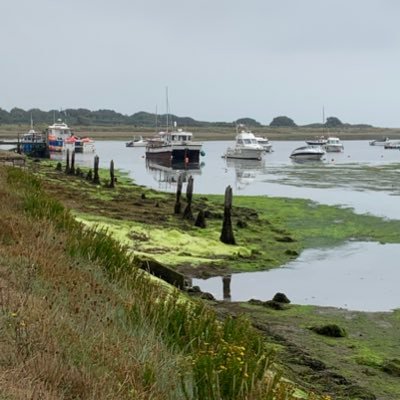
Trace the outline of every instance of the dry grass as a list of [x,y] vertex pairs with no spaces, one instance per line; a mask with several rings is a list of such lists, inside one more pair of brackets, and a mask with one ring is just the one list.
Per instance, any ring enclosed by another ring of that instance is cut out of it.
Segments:
[[56,230],[51,222],[43,220],[36,224],[20,211],[21,201],[9,193],[1,192],[0,209],[0,396],[19,399],[90,399],[94,398],[109,399],[156,399],[179,398],[179,366],[182,356],[169,351],[153,327],[143,324],[133,324],[126,314],[134,300],[129,289],[111,282],[94,263],[69,257],[65,250],[67,235]]
[[73,219],[71,214],[42,190],[40,182],[34,176],[13,168],[0,168],[0,399],[172,399],[221,400],[246,399],[293,400],[293,386],[280,380],[272,371],[267,345],[244,318],[229,318],[218,320],[215,313],[200,301],[190,301],[177,291],[166,287],[135,267],[134,260],[120,244],[101,232],[87,230]]

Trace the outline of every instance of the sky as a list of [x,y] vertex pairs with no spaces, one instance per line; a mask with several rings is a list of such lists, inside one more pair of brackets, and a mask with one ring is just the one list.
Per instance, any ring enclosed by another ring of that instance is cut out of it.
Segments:
[[275,116],[289,116],[299,125],[321,122],[323,117],[335,116],[343,122],[354,124],[363,123],[383,127],[400,127],[400,1],[394,0],[86,0],[0,0],[0,35],[2,39],[0,63],[0,108],[10,111],[14,107],[25,109],[38,108],[45,111],[65,108],[110,109],[128,115],[141,111],[166,113],[166,87],[170,112],[180,116],[187,116],[203,121],[234,121],[239,118],[253,118],[263,124],[269,124]]

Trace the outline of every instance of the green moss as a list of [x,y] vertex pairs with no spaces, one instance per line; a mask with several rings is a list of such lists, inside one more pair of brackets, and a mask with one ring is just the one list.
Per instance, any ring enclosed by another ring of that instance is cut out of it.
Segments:
[[[40,170],[47,181],[59,186],[57,195],[66,196],[67,190],[71,191],[70,197],[75,197],[78,190],[81,201],[77,208],[85,208],[85,220],[95,222],[97,221],[87,213],[103,215],[105,219],[96,222],[112,231],[114,237],[119,238],[137,253],[149,255],[158,261],[173,266],[210,266],[219,265],[232,271],[253,271],[269,269],[282,265],[297,257],[304,249],[339,245],[348,240],[371,240],[394,243],[399,243],[400,221],[391,221],[368,215],[359,215],[347,208],[320,205],[312,201],[299,199],[272,198],[264,196],[235,196],[232,221],[237,245],[233,246],[222,244],[219,239],[222,227],[223,197],[218,195],[198,196],[194,193],[193,211],[207,210],[211,216],[206,219],[206,228],[200,230],[173,213],[174,195],[170,193],[162,193],[133,184],[126,175],[116,170],[118,181],[115,189],[109,189],[104,184],[96,186],[83,179],[75,177],[67,177],[62,173],[56,173],[54,165]],[[101,170],[101,176],[106,180],[108,176],[108,170]],[[146,236],[146,241],[137,239]],[[130,221],[126,225],[121,221]]]

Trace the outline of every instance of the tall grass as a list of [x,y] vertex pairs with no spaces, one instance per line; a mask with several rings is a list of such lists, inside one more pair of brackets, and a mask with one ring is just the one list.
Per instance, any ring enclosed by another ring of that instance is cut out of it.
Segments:
[[[1,194],[13,199],[14,216],[20,227],[2,222],[5,234],[0,235],[1,255],[15,266],[6,273],[14,275],[13,282],[24,281],[25,289],[19,284],[20,292],[37,294],[22,307],[18,301],[6,301],[1,316],[7,323],[5,333],[21,361],[30,367],[33,385],[35,379],[44,386],[47,398],[110,398],[155,399],[292,399],[293,386],[282,382],[277,374],[272,372],[272,356],[263,339],[244,317],[219,319],[213,310],[200,301],[191,300],[175,289],[166,287],[137,268],[136,262],[127,248],[111,237],[107,231],[87,228],[75,221],[69,211],[43,191],[39,180],[30,174],[16,169],[7,169],[8,192]],[[53,350],[38,351],[48,343]],[[44,339],[35,344],[34,336],[38,335]],[[42,320],[38,317],[42,312],[45,316]],[[7,207],[2,213],[11,211]]]

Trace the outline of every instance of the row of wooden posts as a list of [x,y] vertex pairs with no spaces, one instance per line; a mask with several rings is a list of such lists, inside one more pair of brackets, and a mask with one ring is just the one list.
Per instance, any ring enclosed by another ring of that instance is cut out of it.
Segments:
[[[233,232],[232,221],[232,198],[233,198],[231,186],[228,186],[225,191],[224,206],[224,212],[222,228],[220,237],[220,241],[226,244],[230,244],[234,245],[236,243]],[[183,218],[189,220],[195,220],[192,211],[193,187],[194,181],[192,176],[189,176],[186,191],[186,206],[183,212]],[[75,151],[70,152],[68,148],[66,155],[66,166],[65,171],[67,174],[80,175],[80,169],[75,167]],[[99,158],[96,154],[94,158],[94,164],[93,171],[90,169],[85,178],[98,186],[100,184],[99,171]],[[182,195],[183,177],[181,173],[178,178],[175,204],[174,209],[174,214],[181,214],[182,205],[181,200]],[[206,227],[204,210],[200,210],[195,221],[195,226],[202,228]],[[115,187],[116,180],[114,172],[114,161],[111,160],[109,169],[110,177],[110,181],[108,185],[111,189]],[[57,169],[61,170],[62,168],[59,162]]]

